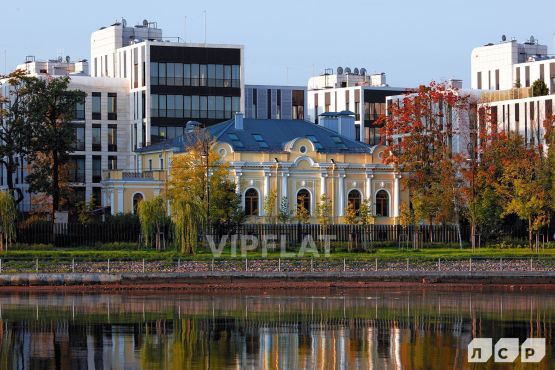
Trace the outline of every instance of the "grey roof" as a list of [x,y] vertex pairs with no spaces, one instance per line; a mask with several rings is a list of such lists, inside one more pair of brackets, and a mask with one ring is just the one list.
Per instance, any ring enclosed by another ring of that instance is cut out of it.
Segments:
[[[307,138],[313,142],[318,152],[329,153],[372,153],[370,145],[348,139],[329,129],[311,122],[300,120],[272,119],[243,119],[243,130],[236,130],[234,119],[207,127],[210,134],[220,142],[227,142],[236,152],[283,152],[286,144],[297,138]],[[138,149],[137,152],[147,152],[173,148],[176,152],[184,151],[190,140],[186,135]],[[261,145],[260,138],[265,143]],[[260,137],[253,136],[260,135]]]

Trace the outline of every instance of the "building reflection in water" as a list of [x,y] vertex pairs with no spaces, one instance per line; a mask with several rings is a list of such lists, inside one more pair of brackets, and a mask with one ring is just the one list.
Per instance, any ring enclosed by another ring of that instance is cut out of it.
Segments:
[[466,346],[473,337],[518,337],[522,341],[528,337],[547,337],[547,357],[538,368],[547,370],[553,366],[551,337],[555,296],[544,293],[445,293],[418,291],[390,293],[381,291],[344,296],[313,297],[215,296],[153,295],[149,296],[103,295],[5,295],[0,297],[0,369],[221,369],[421,369],[470,368],[466,361]]

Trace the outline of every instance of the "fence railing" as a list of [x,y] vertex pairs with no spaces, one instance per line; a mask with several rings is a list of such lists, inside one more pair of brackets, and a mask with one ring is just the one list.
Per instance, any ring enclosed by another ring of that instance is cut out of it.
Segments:
[[0,274],[27,273],[152,273],[243,272],[258,273],[293,272],[297,273],[310,272],[335,273],[346,272],[366,273],[403,272],[439,272],[443,273],[458,272],[501,272],[505,273],[544,272],[555,272],[555,258],[545,257],[483,258],[474,257],[468,258],[371,258],[367,259],[301,258],[275,258],[269,259],[251,258],[220,258],[201,260],[194,260],[175,258],[164,260],[111,259],[87,258],[33,258],[1,257],[0,262]]
[[[315,242],[329,236],[332,242],[349,242],[357,244],[379,243],[384,242],[395,243],[400,246],[421,245],[428,243],[437,243],[452,244],[461,242],[468,243],[470,239],[470,228],[464,225],[459,228],[455,225],[413,225],[409,226],[393,225],[355,225],[335,224],[331,225],[309,224],[243,224],[241,225],[223,225],[210,228],[207,232],[216,240],[226,235],[250,235],[256,237],[260,240],[269,236],[275,236],[279,240],[284,239],[288,246],[300,243],[309,235]],[[23,244],[52,244],[59,247],[93,246],[98,244],[123,242],[128,243],[134,243],[149,246],[154,243],[145,242],[141,238],[140,224],[113,224],[109,223],[87,224],[71,223],[63,224],[41,223],[28,224],[17,224],[17,242]],[[512,228],[507,230],[501,230],[496,234],[496,238],[506,237],[513,240],[526,241],[528,236],[525,228]],[[163,234],[162,239],[167,243],[171,243],[173,239],[173,229],[172,225],[167,225],[162,229]],[[542,234],[540,242],[553,240],[553,231],[545,230]],[[204,240],[205,230],[201,230],[199,237]]]

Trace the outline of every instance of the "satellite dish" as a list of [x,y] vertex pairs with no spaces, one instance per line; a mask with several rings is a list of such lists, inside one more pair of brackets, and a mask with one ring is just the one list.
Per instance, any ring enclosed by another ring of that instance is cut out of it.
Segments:
[[344,72],[342,67],[337,67],[337,75],[342,75],[343,73]]
[[351,69],[349,67],[345,67],[345,71],[344,69],[345,74],[347,74],[347,75],[351,74]]
[[533,43],[531,44],[535,43],[535,39],[533,35],[531,36],[530,37],[530,43]]
[[365,76],[367,72],[365,68],[361,68],[360,71],[360,75]]
[[359,69],[355,67],[353,72],[355,76],[356,75],[359,75]]
[[142,23],[144,24],[142,25],[146,27],[147,25],[148,27],[148,20],[146,19],[144,19]]
[[501,38],[504,43],[507,39],[506,35],[503,34]]

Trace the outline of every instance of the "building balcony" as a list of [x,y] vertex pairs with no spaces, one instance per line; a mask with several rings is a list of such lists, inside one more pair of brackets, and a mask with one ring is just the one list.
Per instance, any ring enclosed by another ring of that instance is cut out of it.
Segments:
[[167,173],[166,170],[140,171],[130,171],[112,170],[108,170],[103,172],[103,181],[111,180],[114,181],[165,181],[167,177]]
[[492,91],[487,91],[482,93],[481,98],[481,103],[489,103],[508,100],[512,100],[533,97],[532,87],[525,87],[523,88],[515,88],[506,90]]

